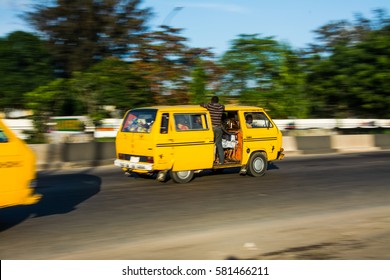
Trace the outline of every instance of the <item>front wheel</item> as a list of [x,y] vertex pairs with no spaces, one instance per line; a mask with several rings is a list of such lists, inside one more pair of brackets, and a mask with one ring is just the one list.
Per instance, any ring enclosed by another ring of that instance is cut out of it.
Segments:
[[267,169],[267,159],[264,153],[258,152],[256,152],[251,155],[251,156],[248,163],[248,169],[247,171],[249,175],[256,177],[263,176],[265,173]]
[[170,171],[170,175],[171,177],[175,183],[186,183],[190,182],[193,178],[194,174],[194,171],[188,170],[190,171]]

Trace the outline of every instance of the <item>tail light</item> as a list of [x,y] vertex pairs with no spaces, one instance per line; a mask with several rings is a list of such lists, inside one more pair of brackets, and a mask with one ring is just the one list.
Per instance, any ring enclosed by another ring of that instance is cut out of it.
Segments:
[[154,161],[153,157],[148,156],[146,160],[146,162],[150,163],[154,163]]

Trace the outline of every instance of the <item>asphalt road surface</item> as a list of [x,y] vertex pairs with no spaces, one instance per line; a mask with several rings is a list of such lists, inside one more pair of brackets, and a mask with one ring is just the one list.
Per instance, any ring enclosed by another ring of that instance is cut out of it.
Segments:
[[203,172],[188,184],[175,184],[171,180],[161,183],[151,178],[129,177],[115,167],[106,167],[40,172],[37,191],[43,195],[42,201],[35,205],[0,209],[0,259],[191,259],[351,259],[390,259],[390,151],[383,152],[293,157],[271,163],[264,177],[239,176],[238,170],[226,170],[222,173]]

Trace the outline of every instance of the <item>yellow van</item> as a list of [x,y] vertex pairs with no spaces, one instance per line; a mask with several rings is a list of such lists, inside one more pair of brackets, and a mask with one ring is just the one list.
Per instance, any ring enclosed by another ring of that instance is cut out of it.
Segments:
[[250,106],[240,106],[226,105],[223,117],[223,126],[224,134],[222,142],[225,153],[226,162],[221,164],[215,162],[215,147],[210,115],[207,109],[200,106],[190,105],[181,106],[158,106],[132,109],[126,113],[116,138],[116,155],[115,166],[121,167],[125,172],[152,175],[157,173],[157,180],[165,182],[168,173],[175,183],[186,183],[192,180],[194,173],[209,169],[240,168],[240,173],[255,176],[263,176],[267,168],[267,162],[283,158],[282,133],[272,120],[262,108]]
[[0,118],[0,200],[0,208],[18,205],[26,205],[35,203],[39,200],[41,196],[33,193],[36,182],[36,177],[35,156],[32,150],[7,127]]

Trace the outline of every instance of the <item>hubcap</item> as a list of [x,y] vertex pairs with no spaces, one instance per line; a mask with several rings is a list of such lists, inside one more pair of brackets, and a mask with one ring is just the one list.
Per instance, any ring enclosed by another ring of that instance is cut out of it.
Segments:
[[254,161],[253,168],[254,166],[254,170],[258,173],[260,173],[264,168],[264,163],[263,159],[260,158],[256,158]]
[[190,171],[181,171],[177,172],[178,177],[182,179],[185,179],[189,177],[190,173]]

